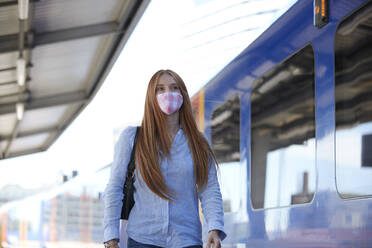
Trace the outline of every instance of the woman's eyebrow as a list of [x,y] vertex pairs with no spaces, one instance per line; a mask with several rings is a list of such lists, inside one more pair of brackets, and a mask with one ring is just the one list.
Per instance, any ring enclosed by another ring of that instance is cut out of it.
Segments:
[[[176,83],[171,83],[170,86],[174,86],[174,85],[178,86],[178,84]],[[157,84],[156,87],[161,86],[166,86],[163,84]]]

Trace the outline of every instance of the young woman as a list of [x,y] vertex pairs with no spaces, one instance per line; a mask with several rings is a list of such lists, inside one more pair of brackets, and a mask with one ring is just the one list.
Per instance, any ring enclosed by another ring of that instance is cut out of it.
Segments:
[[[143,120],[138,135],[135,152],[136,174],[134,199],[136,203],[130,213],[127,229],[128,239],[128,248],[139,247],[170,247],[174,248],[189,247],[202,247],[202,230],[200,221],[198,200],[200,199],[203,213],[206,220],[208,233],[206,242],[208,247],[221,247],[221,242],[226,236],[223,225],[223,218],[222,199],[216,173],[216,162],[215,157],[207,141],[199,131],[193,118],[190,100],[185,84],[179,75],[170,70],[160,70],[153,75],[148,85]],[[104,212],[104,239],[106,247],[118,248],[119,226],[123,195],[123,186],[137,127],[128,127],[122,133],[115,147],[115,153],[109,181],[104,194],[105,207]]]

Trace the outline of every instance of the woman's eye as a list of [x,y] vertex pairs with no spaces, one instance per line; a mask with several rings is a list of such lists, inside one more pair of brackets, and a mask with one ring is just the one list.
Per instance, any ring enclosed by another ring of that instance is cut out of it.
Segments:
[[163,89],[163,87],[160,87],[156,88],[156,91],[162,91]]

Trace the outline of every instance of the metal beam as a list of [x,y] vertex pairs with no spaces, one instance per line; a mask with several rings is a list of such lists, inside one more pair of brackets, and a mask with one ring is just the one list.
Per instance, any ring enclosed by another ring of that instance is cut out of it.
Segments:
[[[36,33],[31,31],[25,32],[25,37],[27,37],[24,42],[25,49],[30,49],[36,46],[45,45],[53,43],[67,41],[77,39],[81,39],[95,36],[111,34],[119,34],[124,31],[119,29],[119,25],[115,22],[107,22],[109,23],[104,23],[79,27],[68,29],[50,32],[40,33]],[[18,51],[19,35],[18,33],[16,34],[12,34],[0,36],[0,53],[5,53],[14,52]]]
[[[0,69],[0,74],[1,72],[10,71],[15,71],[18,69],[15,67],[10,67],[8,68]],[[34,66],[33,65],[32,63],[27,63],[26,66],[26,68],[30,68]],[[0,85],[2,84],[4,83],[0,83]]]
[[[0,8],[3,7],[13,6],[18,5],[18,1],[16,0],[11,0],[13,1],[8,1],[0,2]],[[29,0],[30,2],[31,3],[38,2],[41,0]]]
[[4,159],[15,157],[31,154],[37,153],[40,152],[46,151],[46,148],[42,147],[38,147],[40,148],[36,148],[25,150],[24,150],[17,152],[13,153],[9,153],[8,156],[3,158]]
[[[18,84],[18,82],[16,81],[9,81],[11,82],[6,82],[0,83],[0,87],[6,85]],[[30,81],[32,80],[30,79],[32,78],[28,77],[26,79],[26,84]],[[4,97],[2,96],[0,96],[0,97]]]
[[0,109],[2,105],[15,104],[18,102],[25,102],[29,99],[30,95],[29,92],[25,91],[23,92],[19,92],[6,95],[0,95]]
[[0,83],[0,88],[1,86],[10,85],[14,85],[19,83],[16,81],[12,81],[8,82]]
[[18,1],[6,1],[4,2],[0,2],[0,8],[3,7],[13,6],[18,4]]
[[[5,53],[18,52],[18,33],[14,34],[11,34],[0,36],[0,53]],[[26,45],[27,47],[27,43],[25,43]]]
[[29,110],[42,108],[54,106],[63,105],[80,102],[83,102],[87,100],[87,99],[86,95],[84,91],[77,91],[79,92],[74,92],[45,97],[33,100],[26,104],[28,105],[26,109]]
[[52,43],[84,38],[88,37],[118,33],[123,32],[118,29],[118,24],[115,22],[108,22],[110,23],[105,23],[74,28],[52,32],[42,33],[34,33],[34,42],[33,46],[43,45]]
[[[49,127],[42,128],[31,130],[32,131],[20,132],[18,133],[17,138],[25,137],[30,136],[36,135],[44,133],[57,132],[62,129],[64,129],[68,126],[51,126]],[[9,140],[13,137],[11,135],[9,136],[2,136],[0,139],[1,141],[5,140]]]
[[8,143],[3,153],[3,156],[6,158],[8,156],[10,148],[18,133],[18,131],[20,122],[17,118],[13,131],[12,130],[12,134],[11,138],[8,141]]
[[[28,110],[50,107],[75,103],[84,102],[88,100],[85,91],[80,91],[76,92],[68,93],[56,95],[33,99],[31,97],[31,100],[27,102],[27,104],[25,107],[25,111]],[[15,103],[11,103],[13,104],[8,104],[0,105],[0,115],[2,115],[16,112],[15,107]]]
[[49,127],[37,129],[30,131],[23,132],[19,132],[17,137],[24,137],[36,135],[44,133],[55,132],[59,131],[60,129],[64,129],[65,127],[66,126],[59,127],[61,126],[53,126]]

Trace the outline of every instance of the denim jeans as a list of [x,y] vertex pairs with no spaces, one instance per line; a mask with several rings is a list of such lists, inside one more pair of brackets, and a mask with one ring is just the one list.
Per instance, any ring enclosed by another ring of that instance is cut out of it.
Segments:
[[[161,247],[153,245],[146,244],[140,243],[134,240],[129,237],[128,236],[127,248],[164,248],[162,247]],[[193,246],[183,247],[186,248],[202,248],[201,244],[200,246],[196,245],[197,246]]]

